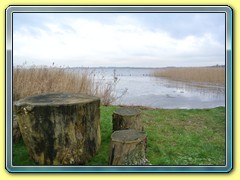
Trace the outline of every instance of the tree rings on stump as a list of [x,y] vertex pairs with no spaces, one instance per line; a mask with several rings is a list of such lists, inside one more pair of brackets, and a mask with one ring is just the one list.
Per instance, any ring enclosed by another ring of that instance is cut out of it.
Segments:
[[112,119],[113,128],[112,130],[113,132],[118,130],[135,129],[141,131],[143,131],[143,128],[141,120],[141,112],[139,109],[128,107],[123,107],[125,108],[120,108],[113,112]]
[[47,165],[61,165],[80,164],[84,164],[95,155],[99,148],[101,140],[100,131],[100,98],[81,94],[69,93],[49,93],[25,98],[15,103],[18,124],[24,141],[29,152],[30,157],[34,160],[36,164]]
[[122,130],[113,132],[111,136],[110,150],[109,157],[109,164],[112,165],[148,165],[149,163],[146,157],[147,140],[147,136],[145,132],[139,131],[132,129],[128,129],[130,130]]

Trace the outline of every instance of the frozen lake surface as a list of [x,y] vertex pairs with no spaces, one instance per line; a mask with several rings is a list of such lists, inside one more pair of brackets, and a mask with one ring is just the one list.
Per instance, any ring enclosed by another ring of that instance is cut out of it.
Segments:
[[174,108],[183,108],[187,109],[196,108],[211,108],[221,106],[225,106],[225,87],[223,86],[209,84],[197,83],[182,82],[169,80],[165,78],[156,77],[150,76],[153,70],[154,69],[140,68],[98,68],[94,70],[97,78],[101,79],[104,78],[106,82],[113,82],[115,77],[117,78],[117,82],[115,88],[117,96],[121,96],[123,92],[127,92],[120,98],[113,103],[116,105],[126,105],[145,106],[155,108],[165,108],[169,109]]

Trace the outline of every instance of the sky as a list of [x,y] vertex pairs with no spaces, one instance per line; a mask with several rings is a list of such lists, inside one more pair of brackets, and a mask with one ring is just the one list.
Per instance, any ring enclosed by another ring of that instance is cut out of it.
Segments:
[[225,65],[225,13],[13,13],[13,62],[14,66],[26,64],[29,65],[51,65],[69,67],[154,67],[179,66],[210,66],[218,64]]

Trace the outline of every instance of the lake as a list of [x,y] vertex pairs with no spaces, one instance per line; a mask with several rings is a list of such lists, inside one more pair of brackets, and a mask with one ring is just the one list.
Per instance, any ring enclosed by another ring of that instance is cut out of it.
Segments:
[[117,99],[114,103],[114,105],[124,105],[145,106],[153,108],[165,108],[169,109],[176,108],[182,109],[201,108],[199,109],[207,108],[211,108],[221,106],[225,106],[225,86],[208,84],[198,83],[183,82],[175,81],[164,78],[150,76],[154,69],[150,68],[89,68],[89,70],[94,72],[96,79],[108,83],[116,82],[115,91],[115,95],[118,97],[123,96]]

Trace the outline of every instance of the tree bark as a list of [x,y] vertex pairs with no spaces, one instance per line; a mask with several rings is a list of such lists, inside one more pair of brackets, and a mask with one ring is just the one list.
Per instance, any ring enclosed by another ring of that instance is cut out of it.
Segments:
[[143,132],[138,131],[131,129],[127,130],[125,130],[115,131],[111,136],[110,150],[109,157],[109,165],[147,165],[150,163],[149,162],[146,157],[147,143],[147,135]]
[[112,132],[119,130],[134,129],[141,131],[143,131],[143,126],[141,120],[141,111],[137,109],[129,107],[123,107],[125,108],[120,108],[115,111],[112,116],[112,121],[113,127]]
[[[15,106],[13,106],[12,119],[12,139],[13,143],[18,143],[22,138],[22,137],[19,126],[17,120],[16,112],[15,110]],[[14,101],[13,104],[15,104]]]
[[60,165],[81,164],[85,164],[89,159],[95,155],[99,148],[101,140],[100,131],[100,98],[80,94],[60,93],[49,93],[30,97],[20,100],[15,103],[16,112],[18,117],[17,119],[22,136],[29,152],[30,157],[34,160],[36,164],[47,165]]
[[14,114],[13,115],[13,124],[12,129],[13,141],[14,143],[18,143],[21,139],[22,137],[19,127],[18,123],[16,118],[18,117]]

